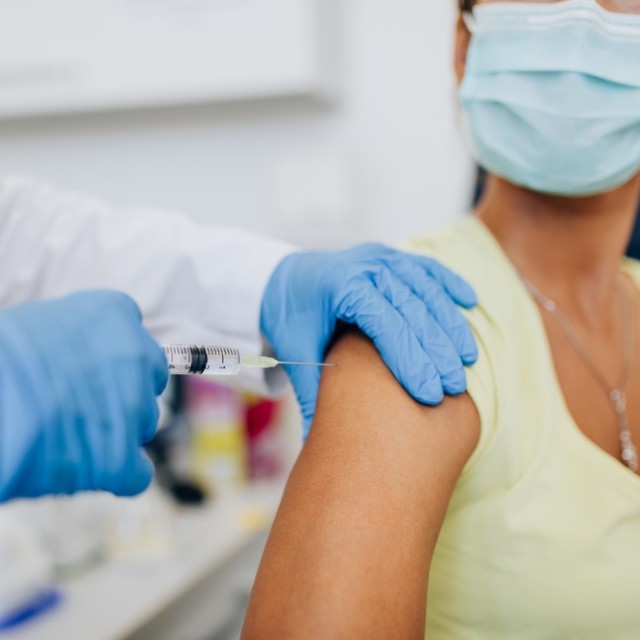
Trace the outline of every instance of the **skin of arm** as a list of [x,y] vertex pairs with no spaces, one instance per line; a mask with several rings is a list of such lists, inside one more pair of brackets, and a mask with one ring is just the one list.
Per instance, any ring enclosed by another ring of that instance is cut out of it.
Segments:
[[439,407],[424,407],[411,399],[388,371],[372,345],[363,335],[351,333],[339,341],[327,358],[339,365],[324,372],[312,432],[293,470],[266,548],[253,590],[242,636],[243,640],[269,639],[424,638],[428,573],[432,554],[454,485],[479,439],[479,416],[469,396],[448,397]]

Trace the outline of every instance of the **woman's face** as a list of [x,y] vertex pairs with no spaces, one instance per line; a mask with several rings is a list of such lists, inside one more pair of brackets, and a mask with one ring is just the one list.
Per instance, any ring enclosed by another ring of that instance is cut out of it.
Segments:
[[[477,160],[484,167],[509,181],[538,192],[567,196],[582,196],[609,191],[621,185],[640,165],[640,121],[637,114],[640,103],[640,78],[637,60],[640,53],[640,0],[460,0],[461,11],[458,22],[454,65],[458,81],[462,86],[460,94]],[[472,37],[466,25],[473,31],[473,68],[467,67],[467,56]]]

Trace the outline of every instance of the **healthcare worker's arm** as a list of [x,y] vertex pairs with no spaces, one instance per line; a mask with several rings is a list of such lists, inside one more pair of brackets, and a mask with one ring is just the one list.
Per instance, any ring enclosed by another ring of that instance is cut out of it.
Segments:
[[[280,260],[294,250],[287,244],[229,228],[199,226],[182,216],[144,208],[113,209],[98,200],[60,191],[28,178],[6,177],[0,180],[0,254],[3,266],[0,272],[0,307],[61,296],[82,289],[108,288],[125,292],[135,299],[142,312],[145,326],[159,342],[182,342],[231,345],[249,353],[260,353],[263,345],[259,330],[259,312],[262,296],[270,275]],[[261,391],[267,390],[261,378],[257,375],[242,382]]]
[[[101,287],[129,292],[142,309],[145,325],[159,341],[231,345],[253,354],[263,350],[263,336],[280,359],[318,361],[324,354],[339,319],[359,326],[374,342],[386,362],[408,392],[423,403],[440,403],[444,393],[462,393],[466,384],[463,366],[476,360],[476,347],[470,331],[455,304],[474,306],[476,297],[468,285],[435,262],[374,244],[334,253],[294,253],[290,245],[233,229],[197,226],[185,218],[156,211],[137,209],[115,211],[96,201],[59,192],[28,179],[6,178],[0,181],[0,250],[4,267],[0,272],[0,306],[62,295],[78,289]],[[301,368],[289,371],[308,426],[313,413],[319,378],[318,370]],[[268,391],[262,377],[255,376],[253,387],[258,391]],[[283,381],[276,371],[269,387],[275,392]]]
[[250,601],[242,640],[291,639],[424,638],[428,575],[433,551],[454,485],[479,438],[479,417],[468,395],[446,399],[439,407],[426,407],[412,401],[387,370],[372,345],[360,335],[351,335],[340,341],[328,356],[340,366],[323,372],[318,406],[310,436],[290,477],[282,503],[270,535]]

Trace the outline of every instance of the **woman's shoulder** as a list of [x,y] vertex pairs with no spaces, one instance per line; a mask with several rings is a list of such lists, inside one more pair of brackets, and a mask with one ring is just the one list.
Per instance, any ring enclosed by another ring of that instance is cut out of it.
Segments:
[[467,280],[475,290],[479,301],[478,307],[465,313],[474,333],[478,347],[479,357],[477,363],[467,370],[468,391],[480,415],[481,429],[480,442],[468,465],[467,471],[476,466],[499,441],[503,442],[508,432],[516,430],[520,439],[541,433],[533,429],[525,431],[519,428],[523,415],[542,420],[539,400],[553,391],[549,381],[555,379],[548,356],[548,347],[539,312],[515,269],[494,237],[481,221],[472,216],[466,216],[443,227],[416,237],[406,245],[409,250],[430,256],[438,260]]
[[479,294],[491,297],[498,283],[503,280],[507,281],[511,280],[515,272],[508,259],[495,238],[483,223],[473,215],[466,215],[447,224],[414,237],[405,244],[405,248],[410,251],[430,256],[438,260],[469,281]]
[[470,321],[474,321],[473,316],[483,315],[491,318],[491,325],[511,333],[513,315],[532,310],[528,295],[515,269],[495,238],[483,223],[473,215],[467,215],[441,227],[412,238],[405,246],[407,250],[429,256],[441,262],[469,282],[476,292],[479,301],[478,312],[470,316]]

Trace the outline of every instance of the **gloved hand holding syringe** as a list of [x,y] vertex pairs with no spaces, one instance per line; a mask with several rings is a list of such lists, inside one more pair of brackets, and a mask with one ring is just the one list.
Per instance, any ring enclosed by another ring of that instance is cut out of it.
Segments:
[[328,367],[337,365],[331,363],[289,362],[282,362],[270,357],[241,354],[238,349],[223,347],[196,345],[163,345],[163,349],[166,356],[170,374],[175,375],[200,375],[211,376],[238,375],[243,368],[256,368],[263,369],[272,368],[280,365]]

